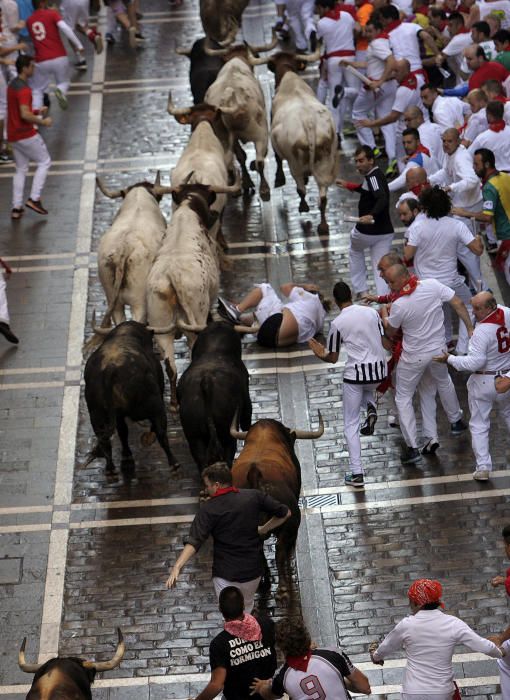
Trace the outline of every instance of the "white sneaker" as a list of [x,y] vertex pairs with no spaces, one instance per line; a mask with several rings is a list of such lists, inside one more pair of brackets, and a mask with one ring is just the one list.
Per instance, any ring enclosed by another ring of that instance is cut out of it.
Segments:
[[490,472],[487,470],[475,470],[472,475],[474,480],[481,481],[488,481],[490,477]]
[[394,415],[390,414],[389,414],[387,418],[388,426],[392,428],[396,428],[399,427],[398,417]]

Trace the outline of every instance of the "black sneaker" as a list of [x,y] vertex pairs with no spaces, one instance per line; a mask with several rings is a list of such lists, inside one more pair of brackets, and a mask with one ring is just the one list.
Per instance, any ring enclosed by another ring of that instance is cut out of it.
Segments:
[[116,40],[112,33],[108,32],[105,35],[106,42],[110,45],[114,45],[116,42]]
[[49,213],[48,212],[42,204],[41,200],[37,200],[37,201],[31,199],[31,198],[26,201],[26,207],[42,215],[46,215]]
[[[86,71],[87,69],[87,61],[84,59],[78,61],[74,64],[77,69],[81,71]],[[60,105],[60,100],[59,103]]]
[[498,249],[498,245],[497,242],[486,241],[486,249],[489,254],[493,254],[497,253]]
[[317,34],[315,30],[313,30],[310,34],[309,41],[310,39],[310,48],[312,53],[315,53],[317,46]]
[[19,343],[19,340],[14,334],[7,323],[3,322],[0,322],[0,332],[10,343],[17,344]]
[[452,424],[451,425],[451,433],[454,435],[458,435],[467,430],[468,429],[468,425],[461,419],[459,419],[459,420]]
[[221,297],[218,297],[218,313],[224,318],[234,323],[239,323],[241,314],[236,305]]
[[367,436],[373,435],[375,429],[375,425],[377,421],[377,410],[375,405],[371,403],[368,403],[367,410],[367,416],[365,421],[360,429],[360,435]]
[[426,455],[434,455],[440,446],[437,438],[430,438],[421,449],[421,454]]
[[416,448],[406,446],[400,457],[402,464],[411,464],[416,463],[421,461],[421,456],[420,451]]
[[332,99],[332,105],[334,109],[338,108],[340,101],[344,95],[345,91],[343,86],[341,85],[336,85],[334,88],[334,95]]
[[354,474],[350,472],[345,474],[344,481],[345,484],[356,488],[364,488],[364,474]]

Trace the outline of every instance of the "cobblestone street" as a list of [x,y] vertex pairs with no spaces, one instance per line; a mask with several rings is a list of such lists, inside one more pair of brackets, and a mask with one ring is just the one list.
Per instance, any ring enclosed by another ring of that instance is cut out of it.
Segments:
[[[145,48],[134,52],[123,37],[97,57],[87,45],[89,71],[73,75],[68,111],[60,112],[53,98],[54,126],[43,133],[53,160],[43,199],[51,214],[44,221],[28,211],[18,223],[9,221],[13,165],[0,166],[0,254],[14,269],[7,289],[13,329],[20,338],[19,348],[0,341],[0,698],[20,700],[27,693],[27,676],[18,669],[17,654],[22,638],[28,637],[27,660],[44,660],[57,654],[109,658],[120,626],[126,639],[126,655],[119,668],[95,681],[94,700],[183,700],[200,691],[209,675],[208,646],[221,624],[211,580],[211,550],[207,546],[187,566],[172,592],[164,589],[169,564],[175,562],[198,505],[199,475],[176,417],[168,412],[170,446],[183,468],[173,479],[159,444],[141,448],[141,426],[129,426],[137,473],[133,479],[107,480],[102,459],[83,466],[95,441],[83,395],[81,346],[90,335],[93,310],[100,319],[107,306],[97,273],[97,242],[111,222],[120,202],[105,198],[95,187],[96,172],[111,190],[155,177],[159,169],[165,185],[189,137],[189,127],[182,126],[165,111],[169,89],[177,106],[191,105],[187,59],[174,53],[175,46],[189,46],[201,33],[196,0],[170,10],[167,0],[143,0]],[[254,419],[269,417],[303,429],[317,427],[319,408],[327,427],[321,440],[296,442],[303,473],[302,516],[295,570],[304,617],[319,645],[339,644],[369,677],[375,698],[397,698],[404,665],[403,655],[378,668],[368,661],[367,643],[382,636],[408,612],[406,590],[413,577],[430,576],[442,580],[447,608],[485,636],[503,629],[510,621],[504,589],[491,588],[489,578],[507,569],[499,532],[509,520],[508,434],[495,414],[490,444],[495,470],[490,483],[473,482],[474,459],[468,433],[452,437],[446,415],[438,408],[441,449],[417,466],[402,467],[399,457],[402,440],[399,429],[387,427],[388,404],[383,401],[374,436],[362,439],[367,485],[363,493],[342,485],[348,459],[342,431],[342,367],[323,365],[305,345],[276,353],[262,349],[250,335],[243,339],[243,358],[249,370]],[[256,282],[315,281],[330,296],[335,281],[348,277],[349,226],[343,217],[357,213],[357,194],[331,188],[328,209],[331,235],[318,237],[318,193],[314,183],[309,186],[310,215],[299,215],[294,183],[287,170],[287,186],[271,192],[271,200],[230,198],[223,223],[231,267],[221,275],[222,295],[236,300]],[[500,698],[497,662],[462,648],[455,658],[456,676],[465,697]],[[275,11],[271,0],[252,0],[243,17],[244,38],[254,44],[269,40]],[[357,179],[351,164],[356,140],[344,140],[342,174]],[[269,111],[274,76],[263,66],[257,68]],[[463,408],[467,411],[466,373],[452,373]],[[180,374],[190,359],[185,339],[176,344]],[[485,256],[482,263],[499,301],[503,298]],[[266,168],[270,185],[274,182],[275,162],[271,151]],[[164,197],[161,210],[170,218],[172,197]],[[308,67],[306,77],[314,86],[318,72]],[[271,601],[269,611],[278,618],[284,611]],[[114,455],[118,464],[121,446],[114,438]]]

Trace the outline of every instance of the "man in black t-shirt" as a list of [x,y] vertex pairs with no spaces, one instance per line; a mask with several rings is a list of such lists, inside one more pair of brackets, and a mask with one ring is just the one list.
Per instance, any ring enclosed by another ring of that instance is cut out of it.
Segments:
[[358,208],[358,221],[351,232],[349,262],[352,285],[353,290],[356,294],[356,299],[365,295],[368,291],[367,274],[365,259],[365,249],[369,249],[372,262],[372,267],[378,295],[388,294],[389,290],[385,281],[377,274],[377,265],[380,259],[390,251],[394,232],[389,210],[390,196],[388,185],[384,174],[375,164],[373,151],[369,146],[363,145],[356,150],[354,159],[357,170],[364,177],[364,181],[360,184],[348,182],[342,179],[336,181],[338,186],[360,193],[360,198]]
[[276,654],[274,646],[274,623],[268,617],[262,618],[256,617],[244,612],[244,600],[241,591],[237,587],[229,586],[222,590],[219,597],[219,607],[225,621],[224,630],[213,639],[210,645],[211,678],[205,689],[197,696],[196,700],[211,700],[222,691],[225,700],[262,700],[258,694],[250,695],[250,686],[256,677],[271,677],[276,669]]

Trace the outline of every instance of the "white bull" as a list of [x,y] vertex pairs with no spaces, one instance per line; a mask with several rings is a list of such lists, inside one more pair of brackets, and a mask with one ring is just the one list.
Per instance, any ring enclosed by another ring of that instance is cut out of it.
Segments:
[[[223,54],[226,62],[214,82],[208,89],[204,99],[207,104],[214,105],[221,109],[223,122],[231,136],[233,148],[242,170],[242,184],[244,192],[256,189],[246,169],[246,155],[239,143],[254,143],[256,154],[255,165],[260,177],[259,195],[264,202],[270,200],[270,189],[264,175],[264,162],[267,155],[269,134],[264,97],[261,87],[253,72],[248,56],[249,48],[245,46],[237,46],[227,49],[211,49],[204,47],[205,52],[210,55]],[[257,47],[257,51],[269,50],[276,45],[277,38],[273,32],[273,42],[266,46]]]
[[285,177],[281,161],[286,160],[297,186],[297,191],[300,197],[299,212],[309,212],[309,207],[306,198],[306,187],[309,176],[313,176],[319,189],[321,219],[318,228],[319,234],[328,234],[329,230],[325,215],[327,204],[327,188],[334,183],[338,173],[339,159],[335,126],[329,110],[317,100],[313,91],[297,74],[297,70],[304,70],[307,63],[318,59],[319,51],[312,55],[299,55],[283,52],[263,59],[250,56],[250,62],[254,65],[265,63],[275,73],[276,83],[276,90],[272,105],[271,140],[277,163],[275,188],[285,185]]
[[105,195],[110,198],[122,197],[123,201],[109,230],[102,236],[98,248],[98,274],[108,302],[108,307],[101,325],[105,327],[110,326],[112,317],[116,325],[126,320],[125,307],[130,307],[132,319],[145,324],[147,317],[146,294],[146,280],[166,233],[166,221],[158,206],[162,195],[155,194],[159,184],[159,172],[153,185],[147,182],[138,183],[125,190],[109,191],[97,177],[96,181],[98,186]]
[[149,326],[155,333],[164,358],[165,368],[170,382],[172,411],[177,409],[176,388],[177,372],[174,355],[174,340],[183,330],[191,346],[197,333],[205,327],[210,309],[218,294],[219,284],[219,254],[218,245],[209,230],[212,223],[209,208],[214,200],[215,193],[239,191],[238,185],[222,188],[186,184],[176,188],[162,188],[162,191],[172,192],[178,205],[168,226],[166,237],[147,279],[147,302]]

